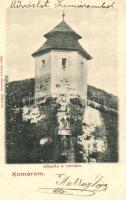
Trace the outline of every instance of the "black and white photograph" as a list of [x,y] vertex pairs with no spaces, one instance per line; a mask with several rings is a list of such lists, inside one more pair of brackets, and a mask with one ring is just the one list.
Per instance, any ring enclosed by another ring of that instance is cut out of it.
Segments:
[[118,30],[118,14],[116,9],[56,9],[51,8],[47,9],[8,9],[6,23],[7,32],[6,39],[6,51],[7,73],[6,77],[5,122],[5,137],[6,159],[6,164],[61,163],[100,163],[115,163],[119,162],[119,156],[118,105],[118,54],[117,50]]

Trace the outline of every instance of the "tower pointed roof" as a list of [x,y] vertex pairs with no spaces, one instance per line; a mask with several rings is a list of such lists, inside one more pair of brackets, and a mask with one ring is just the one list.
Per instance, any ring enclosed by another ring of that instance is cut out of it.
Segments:
[[56,27],[49,32],[44,35],[44,37],[48,38],[48,37],[53,35],[54,34],[63,32],[61,33],[70,33],[74,35],[76,39],[81,39],[81,36],[74,31],[63,19]]
[[34,57],[41,55],[50,51],[51,50],[56,50],[77,51],[84,57],[88,60],[92,59],[92,58],[84,49],[79,43],[78,40],[81,39],[81,36],[74,31],[64,20],[64,17],[63,20],[53,29],[44,35],[44,36],[47,40],[39,49],[32,54],[33,58]]

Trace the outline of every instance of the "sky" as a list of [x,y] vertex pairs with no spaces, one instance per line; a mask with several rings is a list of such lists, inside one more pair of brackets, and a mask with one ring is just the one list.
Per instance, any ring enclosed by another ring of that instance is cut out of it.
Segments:
[[[83,48],[94,58],[88,62],[88,84],[104,90],[108,92],[113,94],[118,95],[118,82],[117,84],[118,77],[117,70],[118,72],[117,41],[118,37],[117,32],[117,24],[118,18],[116,9],[65,9],[65,21],[82,37],[79,41]],[[61,22],[62,18],[62,9],[56,9],[51,8],[47,9],[8,9],[7,16],[7,36],[6,40],[7,64],[7,72],[9,77],[9,81],[27,79],[35,76],[35,61],[31,54],[37,50],[46,40],[43,35],[53,29],[57,24]]]

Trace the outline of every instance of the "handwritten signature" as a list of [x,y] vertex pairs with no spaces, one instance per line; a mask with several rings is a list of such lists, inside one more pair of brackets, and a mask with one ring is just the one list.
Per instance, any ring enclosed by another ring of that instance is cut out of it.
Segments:
[[38,188],[38,191],[42,193],[55,194],[65,195],[78,196],[93,196],[97,194],[95,193],[102,192],[103,192],[107,190],[108,186],[108,184],[104,182],[104,177],[100,175],[96,176],[92,181],[85,181],[84,178],[73,178],[70,176],[66,174],[62,174],[62,173],[60,174],[56,174],[57,181],[56,179],[55,186],[53,187],[48,187],[44,188],[42,187]]

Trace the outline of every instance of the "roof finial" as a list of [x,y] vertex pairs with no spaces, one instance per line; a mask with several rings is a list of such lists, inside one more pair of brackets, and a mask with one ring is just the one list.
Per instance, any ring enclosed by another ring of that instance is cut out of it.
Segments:
[[62,13],[63,20],[64,22],[65,15],[64,8],[63,11],[63,15]]

